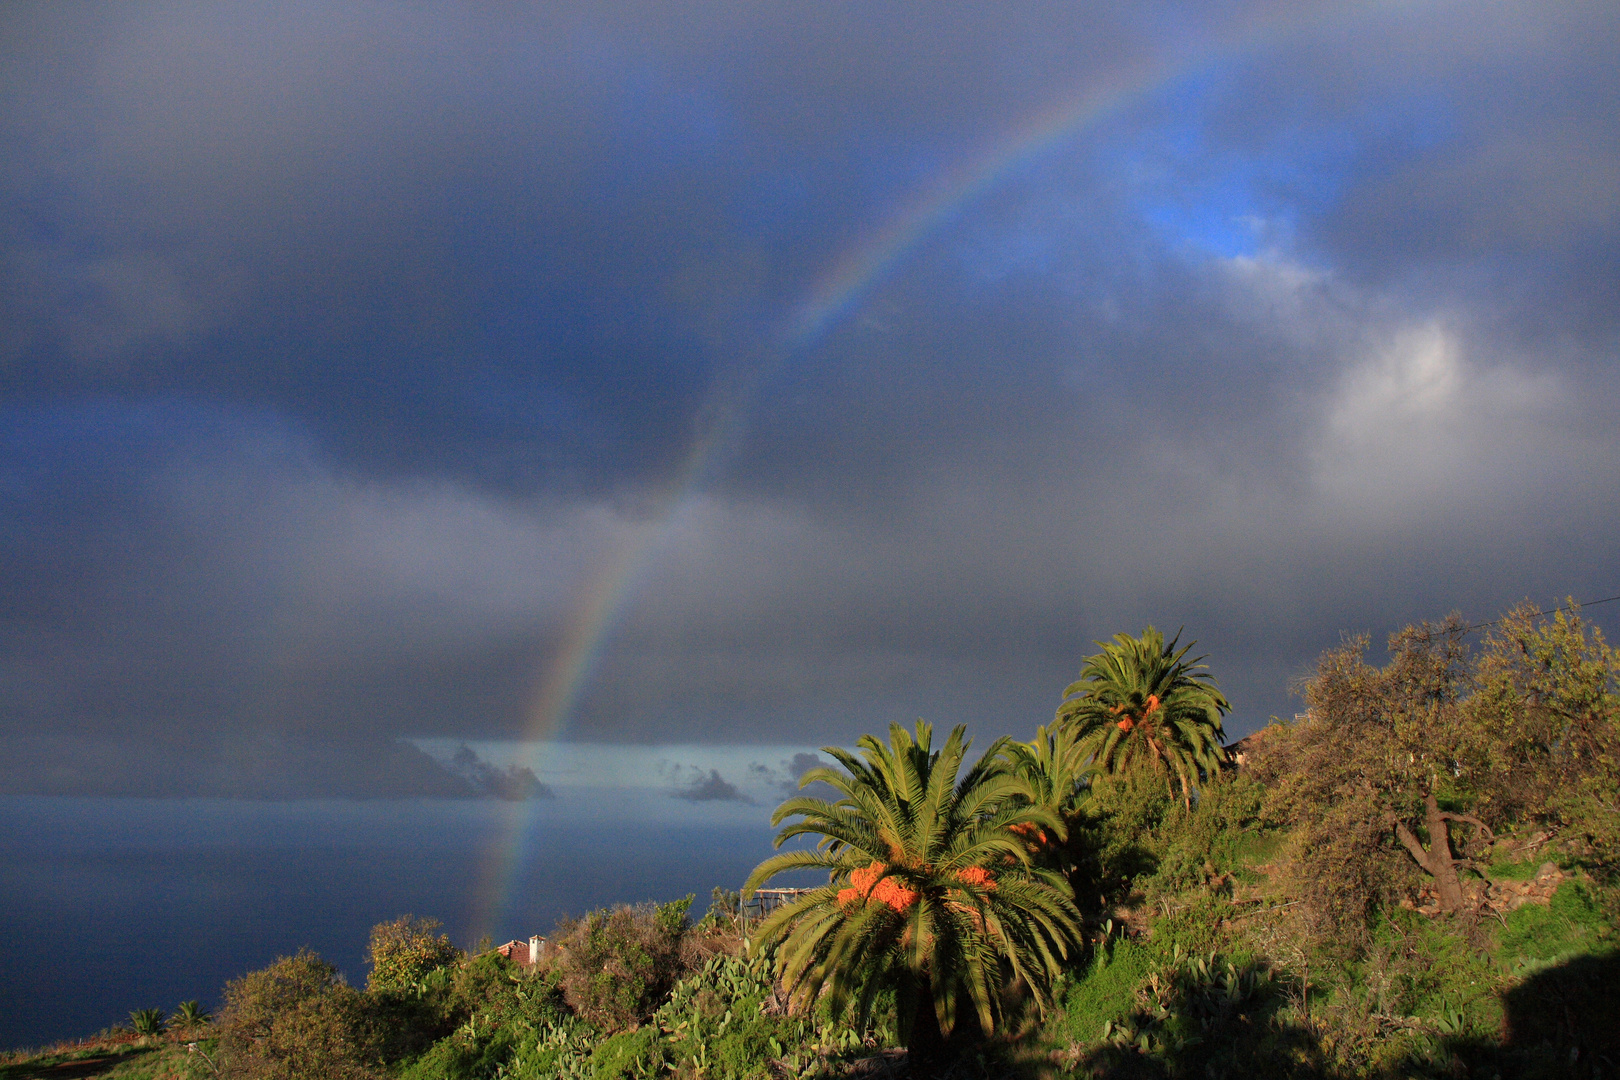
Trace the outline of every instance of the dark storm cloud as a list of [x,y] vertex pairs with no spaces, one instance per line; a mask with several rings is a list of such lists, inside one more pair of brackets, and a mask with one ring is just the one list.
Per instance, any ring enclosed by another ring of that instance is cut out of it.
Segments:
[[[1014,19],[991,5],[920,26],[910,13],[829,9],[818,17],[717,4],[661,14],[638,5],[555,6],[540,14],[381,14],[367,7],[286,6],[267,19],[235,10],[128,9],[95,19],[46,7],[13,9],[12,90],[4,141],[12,150],[8,308],[17,327],[11,361],[39,392],[100,385],[114,392],[182,391],[271,404],[308,422],[330,448],[367,466],[447,472],[501,485],[594,485],[664,465],[684,437],[719,355],[761,335],[797,283],[848,234],[824,223],[869,220],[894,190],[1039,102],[1061,71],[1130,37],[1107,12],[1058,20],[1044,7]],[[979,72],[978,94],[941,99],[934,77],[940,67]]]
[[[583,739],[836,742],[920,715],[987,735],[1044,722],[1094,639],[1150,623],[1198,640],[1237,708],[1234,732],[1292,710],[1286,684],[1345,629],[1381,630],[1457,607],[1483,618],[1518,599],[1620,592],[1610,537],[1620,494],[1617,355],[1614,12],[1603,5],[1236,7],[1205,15],[1133,5],[957,5],[948,16],[873,5],[715,5],[551,5],[543,13],[406,13],[367,8],[7,8],[0,92],[0,382],[0,705],[16,777],[54,775],[52,790],[175,792],[169,740],[200,748],[199,773],[261,792],[295,791],[298,770],[345,794],[480,784],[401,749],[395,739],[528,736],[542,679],[603,594],[622,597],[567,730]],[[824,337],[785,352],[780,331],[825,268],[954,169],[1083,89],[1104,93],[1143,68],[1160,77],[944,216]],[[667,511],[694,444],[711,444],[700,487]],[[737,789],[713,770],[682,779],[681,792]]]
[[310,739],[270,732],[205,734],[186,729],[168,732],[150,730],[90,737],[63,733],[0,735],[0,789],[9,794],[160,798],[189,797],[284,800],[316,798],[392,799],[421,797],[526,799],[549,797],[532,775],[464,775],[466,769],[448,769],[405,741],[348,737]]
[[716,769],[710,769],[705,776],[701,769],[671,770],[676,777],[686,773],[693,773],[684,782],[680,782],[670,793],[672,797],[692,802],[752,802],[734,784],[724,779]]
[[463,743],[447,763],[450,771],[463,778],[475,792],[508,801],[555,798],[555,792],[547,785],[540,783],[531,768],[510,764],[503,769],[484,761],[470,748]]

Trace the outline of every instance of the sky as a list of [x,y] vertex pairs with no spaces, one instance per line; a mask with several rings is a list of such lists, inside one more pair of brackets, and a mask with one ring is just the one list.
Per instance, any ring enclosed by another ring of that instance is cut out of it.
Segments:
[[377,5],[324,1],[315,5],[6,3],[0,26],[0,793],[241,798],[557,797],[590,746],[596,786],[620,768],[685,799],[762,803],[804,764],[797,754],[917,719],[1030,738],[1099,640],[1152,625],[1196,643],[1232,703],[1232,737],[1300,708],[1290,689],[1345,634],[1384,635],[1415,619],[1620,595],[1620,65],[1620,9],[1608,2],[965,2],[942,5],[741,2]]

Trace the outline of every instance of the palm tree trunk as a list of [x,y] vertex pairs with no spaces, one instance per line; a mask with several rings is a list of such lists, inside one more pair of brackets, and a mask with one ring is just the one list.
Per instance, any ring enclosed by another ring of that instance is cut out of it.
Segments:
[[930,979],[925,975],[919,977],[914,985],[913,1013],[906,1045],[908,1071],[913,1080],[930,1080],[939,1073],[943,1064],[945,1043],[935,1010]]
[[[1147,735],[1147,743],[1153,753],[1155,759],[1165,771],[1168,793],[1173,800],[1176,794],[1176,774],[1172,768],[1169,760],[1160,743],[1151,736]],[[1190,810],[1190,796],[1187,803]]]

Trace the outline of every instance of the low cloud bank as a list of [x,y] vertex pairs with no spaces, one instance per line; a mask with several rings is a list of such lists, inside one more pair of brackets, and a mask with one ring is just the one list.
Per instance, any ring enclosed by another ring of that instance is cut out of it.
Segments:
[[445,763],[405,741],[383,738],[319,742],[272,732],[207,738],[171,738],[147,736],[0,736],[0,793],[19,795],[167,798],[205,797],[259,800],[330,798],[371,799],[425,798],[526,800],[554,796],[527,768],[491,766],[469,750]]
[[668,772],[675,785],[670,792],[672,797],[692,802],[738,802],[752,805],[753,801],[734,784],[723,778],[717,769],[710,768],[706,775],[701,768],[689,766],[673,766]]
[[546,785],[540,782],[530,768],[511,764],[503,769],[484,761],[469,747],[463,744],[457,751],[447,766],[451,772],[465,780],[479,793],[507,801],[521,801],[538,798],[555,798],[555,793]]

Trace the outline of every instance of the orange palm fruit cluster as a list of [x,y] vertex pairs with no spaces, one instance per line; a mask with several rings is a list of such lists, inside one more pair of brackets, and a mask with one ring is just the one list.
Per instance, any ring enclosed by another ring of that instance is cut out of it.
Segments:
[[904,912],[917,901],[918,893],[907,888],[893,877],[882,877],[888,867],[883,863],[875,861],[867,867],[855,870],[849,875],[852,887],[838,892],[837,901],[840,905],[863,901],[868,897],[886,904],[898,912]]
[[[1146,706],[1141,713],[1141,719],[1145,719],[1159,708],[1160,700],[1157,695],[1149,695],[1146,701]],[[1117,722],[1118,729],[1122,732],[1129,733],[1138,721],[1127,714],[1124,718]],[[1125,706],[1121,703],[1113,707],[1111,713],[1118,714],[1124,710]]]
[[1011,831],[1033,844],[1044,845],[1048,842],[1047,834],[1033,822],[1021,822],[1008,827]]
[[977,886],[989,890],[993,890],[997,887],[994,878],[986,869],[976,866],[971,866],[956,872],[956,878],[963,883]]

